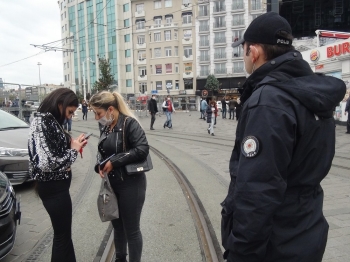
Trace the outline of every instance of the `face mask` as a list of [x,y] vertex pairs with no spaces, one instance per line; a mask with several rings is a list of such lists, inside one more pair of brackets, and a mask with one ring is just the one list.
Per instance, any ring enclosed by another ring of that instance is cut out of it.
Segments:
[[170,98],[167,98],[167,100],[170,100]]
[[155,97],[153,97],[151,98],[155,100]]
[[106,112],[105,116],[104,116],[98,120],[99,123],[104,126],[108,126],[111,125],[114,120],[114,117],[109,119],[108,120],[106,116],[107,114]]

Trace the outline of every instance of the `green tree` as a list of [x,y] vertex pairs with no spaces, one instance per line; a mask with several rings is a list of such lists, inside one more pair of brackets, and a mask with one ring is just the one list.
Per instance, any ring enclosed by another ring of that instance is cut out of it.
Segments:
[[212,75],[208,75],[207,80],[205,85],[205,89],[209,90],[216,91],[219,89],[220,84],[216,77],[215,76],[211,74]]
[[105,90],[109,90],[109,86],[113,84],[115,82],[113,74],[111,72],[111,65],[108,59],[104,58],[99,58],[99,62],[100,78],[94,83],[93,88],[93,89],[97,91],[97,92]]
[[84,98],[82,93],[78,90],[76,91],[76,95],[78,98],[79,103],[81,103],[81,102],[83,99]]

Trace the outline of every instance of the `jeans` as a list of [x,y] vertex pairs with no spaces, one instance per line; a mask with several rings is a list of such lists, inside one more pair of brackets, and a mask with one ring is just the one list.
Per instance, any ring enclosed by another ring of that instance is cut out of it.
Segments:
[[84,117],[86,121],[87,119],[87,111],[82,111],[83,115],[83,119],[84,121]]
[[151,112],[151,122],[150,127],[153,128],[154,123],[156,119],[155,115],[157,114],[155,112]]
[[209,128],[210,134],[213,134],[214,132],[214,126],[215,120],[215,116],[212,116],[211,121]]
[[146,177],[144,173],[143,174],[133,175],[123,175],[123,180],[118,176],[110,177],[110,183],[118,199],[119,213],[119,218],[111,221],[114,229],[114,239],[116,254],[116,258],[125,258],[127,254],[127,246],[129,253],[129,262],[137,262],[141,261],[143,243],[142,236],[140,229],[140,220],[142,208],[145,200],[146,188]]
[[226,108],[224,108],[226,107],[222,108],[222,117],[223,119],[226,118]]
[[234,119],[234,109],[229,109],[229,117],[231,120],[231,116],[232,114],[232,119]]
[[204,115],[205,111],[206,110],[200,110],[201,115],[200,119],[201,117],[201,119],[205,117],[205,113]]
[[172,127],[172,116],[171,118],[172,113],[170,112],[165,112],[165,113],[167,117],[167,119],[165,123],[164,122],[164,126],[166,126],[170,128]]
[[37,184],[38,193],[48,214],[49,214],[54,232],[52,251],[51,262],[75,262],[76,260],[71,234],[72,218],[72,204],[69,189],[71,181],[71,176],[69,179],[43,182],[38,181]]
[[68,119],[67,119],[64,121],[63,126],[64,130],[68,130],[68,132],[71,131],[72,121],[72,119],[70,118]]

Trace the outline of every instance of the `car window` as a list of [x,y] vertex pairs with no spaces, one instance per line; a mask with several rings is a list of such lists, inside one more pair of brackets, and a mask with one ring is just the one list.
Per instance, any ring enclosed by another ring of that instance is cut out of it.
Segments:
[[0,125],[0,130],[5,128],[17,128],[28,127],[28,124],[13,115],[10,114],[2,110],[0,110],[0,120],[1,118]]
[[37,106],[39,107],[40,106],[40,102],[34,102],[35,103],[32,105]]

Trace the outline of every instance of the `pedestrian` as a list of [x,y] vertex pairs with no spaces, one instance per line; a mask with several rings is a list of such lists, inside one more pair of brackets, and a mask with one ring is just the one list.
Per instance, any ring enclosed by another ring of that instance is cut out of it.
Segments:
[[172,115],[173,111],[175,114],[175,110],[172,102],[169,95],[168,95],[165,101],[163,102],[162,107],[165,112],[166,116],[167,116],[167,120],[165,122],[163,126],[163,128],[168,127],[168,129],[171,129],[172,127]]
[[236,121],[238,121],[241,113],[242,108],[242,104],[241,103],[240,98],[237,98],[235,105],[236,117]]
[[83,120],[85,119],[87,122],[88,105],[86,101],[87,100],[82,100],[82,108]]
[[350,96],[347,100],[345,110],[345,115],[348,115],[347,124],[347,130],[346,134],[350,134]]
[[59,88],[49,94],[43,101],[37,110],[31,123],[28,142],[29,158],[29,172],[32,179],[36,181],[36,190],[44,206],[50,217],[54,233],[52,249],[51,261],[56,262],[75,262],[76,260],[71,234],[72,218],[72,204],[69,190],[72,178],[71,166],[75,161],[80,150],[85,146],[87,142],[82,133],[78,138],[74,139],[67,133],[62,128],[64,120],[71,117],[78,106],[78,99],[74,92],[67,88]]
[[243,107],[237,127],[235,142],[229,165],[231,180],[227,196],[222,204],[222,244],[225,250],[224,255],[228,262],[237,261],[248,261],[321,262],[326,246],[328,229],[328,224],[323,214],[323,191],[320,183],[330,170],[335,149],[335,131],[332,110],[343,98],[345,93],[345,83],[336,78],[319,74],[315,74],[299,52],[295,50],[292,44],[292,30],[286,19],[273,12],[267,12],[254,19],[246,30],[241,40],[234,42],[232,46],[236,47],[242,44],[245,68],[249,76],[243,85],[244,91],[240,98]]
[[231,98],[229,102],[229,118],[230,120],[232,116],[232,120],[234,120],[234,114],[235,106],[235,102],[231,96]]
[[208,104],[205,98],[202,98],[201,105],[200,104],[201,111],[203,115],[203,120],[206,120],[205,115],[206,115],[206,111]]
[[226,119],[226,115],[227,109],[226,110],[227,101],[226,103],[226,98],[225,95],[221,101],[222,107],[222,119]]
[[154,128],[153,126],[156,119],[156,117],[155,117],[158,111],[157,103],[156,98],[155,94],[154,96],[153,94],[152,97],[148,104],[148,108],[149,112],[151,115],[151,119],[150,130],[154,130]]
[[207,130],[208,130],[208,134],[214,136],[214,131],[215,119],[217,115],[218,109],[217,111],[217,106],[215,100],[211,100],[208,105],[206,111],[207,119],[207,123],[209,123],[209,126]]
[[72,122],[72,118],[74,114],[74,111],[73,114],[68,118],[64,120],[63,126],[64,130],[71,134]]
[[201,116],[200,114],[200,119],[203,119],[204,115],[204,113],[201,107],[201,104],[203,100],[202,96],[200,99],[200,107],[199,105]]
[[[149,153],[149,148],[145,133],[138,121],[137,121],[122,97],[118,92],[111,92],[103,91],[92,96],[90,100],[90,105],[95,115],[95,119],[104,127],[101,132],[100,139],[98,145],[98,159],[103,160],[115,154],[106,164],[102,170],[96,165],[95,170],[102,177],[108,174],[110,183],[118,200],[119,214],[119,218],[111,221],[114,229],[115,261],[122,262],[126,262],[127,248],[130,262],[140,262],[141,258],[143,242],[140,227],[140,220],[142,208],[145,200],[146,186],[146,177],[144,172],[136,175],[128,175],[124,168],[126,164],[134,163],[138,163],[145,160]],[[125,143],[126,152],[124,152],[124,145]],[[122,140],[125,136],[125,141]]]

